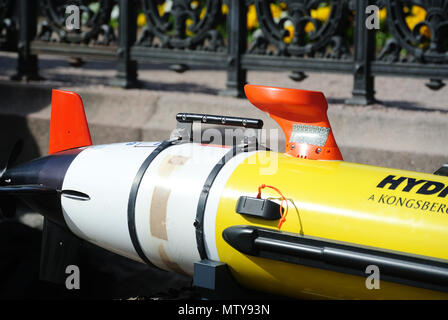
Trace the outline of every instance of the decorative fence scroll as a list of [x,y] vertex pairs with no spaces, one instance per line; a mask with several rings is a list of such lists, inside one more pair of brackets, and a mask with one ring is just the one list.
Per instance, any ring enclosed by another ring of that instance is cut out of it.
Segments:
[[[183,72],[193,65],[224,66],[227,70],[226,95],[242,96],[248,70],[286,70],[291,72],[291,78],[298,81],[306,77],[305,72],[332,72],[354,74],[353,97],[346,103],[367,104],[374,102],[374,77],[380,75],[430,78],[427,87],[436,90],[444,86],[443,79],[448,79],[448,0],[286,0],[280,1],[258,0],[89,0],[20,0],[16,1],[0,0],[0,50],[18,50],[19,58],[17,78],[38,79],[37,60],[40,53],[64,55],[78,59],[113,59],[117,61],[117,75],[110,83],[126,87],[138,86],[137,71],[139,62],[151,63],[162,62],[171,64],[174,71]],[[66,8],[70,5],[77,5],[80,12],[80,29],[68,31],[65,22],[67,18]],[[369,15],[366,9],[370,4],[379,7],[380,30],[368,29],[365,22]]]

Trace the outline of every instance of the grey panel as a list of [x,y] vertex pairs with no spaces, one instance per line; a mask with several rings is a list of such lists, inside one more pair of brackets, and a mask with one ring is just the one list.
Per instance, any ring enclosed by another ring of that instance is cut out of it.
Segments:
[[329,133],[330,129],[326,127],[313,126],[309,125],[297,124],[293,124],[293,128],[289,142],[310,144],[318,146],[324,146],[327,140]]

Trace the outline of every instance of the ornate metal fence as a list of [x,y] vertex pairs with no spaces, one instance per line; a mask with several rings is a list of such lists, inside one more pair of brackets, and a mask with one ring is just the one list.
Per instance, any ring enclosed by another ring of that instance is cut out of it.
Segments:
[[[225,66],[227,70],[226,95],[242,96],[247,70],[286,70],[291,72],[290,78],[299,81],[306,77],[305,72],[330,72],[354,74],[353,96],[345,103],[368,104],[374,101],[374,77],[380,75],[430,78],[428,87],[436,91],[444,85],[442,80],[448,78],[448,0],[287,0],[279,1],[257,0],[72,0],[0,0],[0,50],[18,50],[18,72],[15,78],[38,79],[37,58],[39,54],[55,54],[86,59],[113,59],[117,61],[117,73],[111,84],[128,88],[138,86],[137,70],[139,61],[172,63],[174,71],[183,72],[191,65]],[[383,16],[380,30],[369,30],[366,25],[366,7],[373,4],[379,7]],[[80,8],[82,27],[70,32],[65,26],[67,6],[75,4]],[[386,35],[380,44],[379,35]],[[420,18],[415,16],[415,12],[420,13]]]
[[4,0],[0,0],[0,50],[5,51],[13,51],[17,49],[17,29],[16,24],[15,15],[13,10],[15,9],[12,1]]

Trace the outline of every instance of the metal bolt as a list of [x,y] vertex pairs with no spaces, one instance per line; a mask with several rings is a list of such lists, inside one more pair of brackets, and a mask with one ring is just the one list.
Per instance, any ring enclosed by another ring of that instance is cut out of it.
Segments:
[[316,151],[317,154],[321,153],[322,149],[321,148],[317,148]]

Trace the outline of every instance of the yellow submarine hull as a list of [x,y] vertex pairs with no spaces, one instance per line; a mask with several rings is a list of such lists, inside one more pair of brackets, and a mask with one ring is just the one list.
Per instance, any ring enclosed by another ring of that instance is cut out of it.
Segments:
[[[235,249],[222,238],[223,231],[230,226],[243,225],[277,229],[278,221],[268,221],[235,213],[235,204],[241,195],[256,195],[258,186],[264,184],[275,186],[289,199],[289,213],[280,231],[305,236],[316,237],[357,246],[370,248],[444,262],[448,262],[448,202],[445,196],[448,178],[443,176],[337,161],[325,161],[300,159],[283,154],[276,154],[278,169],[270,175],[260,175],[260,170],[273,159],[273,153],[263,151],[252,155],[237,167],[228,180],[219,203],[216,219],[216,244],[220,260],[228,265],[235,278],[246,287],[298,298],[369,299],[448,299],[448,292],[380,280],[380,289],[368,289],[366,285],[368,274],[361,276],[244,254]],[[264,189],[263,197],[278,197],[277,193],[272,190]]]

